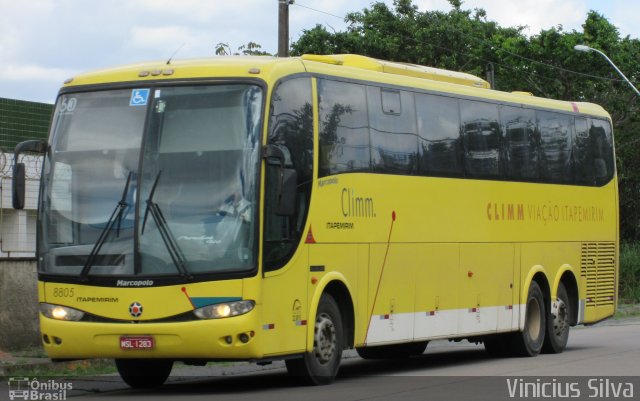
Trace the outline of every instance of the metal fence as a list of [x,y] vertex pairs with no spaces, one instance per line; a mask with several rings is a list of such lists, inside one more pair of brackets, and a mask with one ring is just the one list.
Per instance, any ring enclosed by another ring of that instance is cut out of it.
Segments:
[[43,157],[34,155],[24,155],[21,160],[26,166],[27,189],[25,210],[17,211],[12,209],[11,200],[11,182],[13,159],[13,150],[17,144],[25,140],[47,138],[50,121],[54,105],[48,104],[0,98],[0,258],[6,258],[17,257],[21,258],[34,256],[35,248],[35,236],[36,214],[39,181]]
[[12,152],[16,144],[22,141],[30,139],[43,139],[47,138],[48,130],[53,110],[53,105],[49,104],[23,101],[3,98],[0,98],[0,147],[9,152]]

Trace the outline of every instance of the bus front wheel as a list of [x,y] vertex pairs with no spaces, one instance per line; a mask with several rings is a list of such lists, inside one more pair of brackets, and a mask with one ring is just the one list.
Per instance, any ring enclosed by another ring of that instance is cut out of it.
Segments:
[[166,380],[170,374],[173,364],[173,360],[159,359],[116,359],[115,362],[118,372],[125,383],[134,388],[151,388],[161,386]]
[[532,280],[529,290],[526,304],[525,315],[524,330],[513,335],[510,348],[513,354],[517,356],[535,356],[539,354],[542,348],[544,342],[546,329],[546,311],[543,293],[538,283]]
[[334,381],[338,371],[344,346],[344,337],[340,310],[334,298],[328,294],[323,294],[319,303],[314,326],[314,343],[312,351],[304,354],[303,358],[290,359],[285,361],[288,373],[305,384],[320,385],[328,384]]
[[557,297],[551,312],[548,316],[546,335],[542,351],[545,353],[561,353],[567,345],[570,327],[570,311],[571,313],[569,298],[564,284],[560,283],[557,290]]

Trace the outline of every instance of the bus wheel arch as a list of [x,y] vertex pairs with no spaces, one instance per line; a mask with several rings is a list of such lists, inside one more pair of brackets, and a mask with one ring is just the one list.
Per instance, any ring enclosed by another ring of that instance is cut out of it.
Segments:
[[566,271],[562,276],[560,281],[564,286],[567,292],[570,308],[570,325],[575,327],[578,323],[579,315],[579,294],[578,283],[576,278],[572,271]]
[[[526,305],[527,298],[528,292],[533,282],[536,282],[542,291],[545,298],[545,302],[550,302],[551,297],[550,284],[548,278],[548,274],[544,267],[540,265],[536,265],[531,268],[528,273],[525,280],[524,280],[522,289],[523,289],[521,302]],[[522,324],[519,328],[522,329]]]
[[345,284],[338,280],[333,280],[324,288],[323,292],[331,295],[338,305],[341,313],[342,320],[342,324],[344,331],[344,343],[345,348],[351,348],[354,346],[355,328],[354,304],[349,291]]

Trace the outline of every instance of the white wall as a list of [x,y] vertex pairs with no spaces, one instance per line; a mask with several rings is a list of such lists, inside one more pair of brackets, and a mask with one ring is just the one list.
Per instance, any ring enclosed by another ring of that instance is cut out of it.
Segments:
[[42,161],[42,156],[22,156],[26,167],[26,183],[25,210],[13,210],[12,205],[12,188],[11,177],[13,162],[13,154],[7,153],[0,153],[0,258],[24,258],[35,257],[36,241],[36,214],[39,190],[39,183]]

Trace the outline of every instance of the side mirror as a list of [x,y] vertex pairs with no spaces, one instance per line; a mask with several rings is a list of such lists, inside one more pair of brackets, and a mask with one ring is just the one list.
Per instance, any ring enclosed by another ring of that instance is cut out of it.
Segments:
[[12,200],[13,208],[21,210],[25,205],[25,192],[26,188],[25,173],[25,164],[17,162],[22,152],[32,152],[44,154],[46,151],[48,146],[46,141],[42,140],[30,140],[19,143],[14,150],[14,161],[12,183]]
[[279,164],[277,173],[278,181],[277,196],[278,202],[276,206],[276,215],[283,216],[294,216],[296,208],[297,174],[295,169],[285,167],[286,157],[284,152],[278,145],[266,145],[263,149],[263,157],[267,162],[267,166],[275,169],[275,166],[270,166],[269,159],[273,159],[277,160]]
[[14,163],[12,179],[12,204],[14,209],[20,210],[24,209],[25,203],[25,189],[26,185],[25,176],[25,167],[24,163]]

